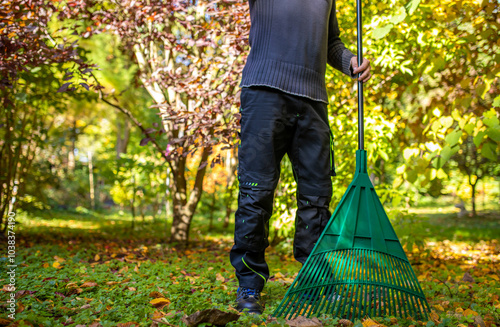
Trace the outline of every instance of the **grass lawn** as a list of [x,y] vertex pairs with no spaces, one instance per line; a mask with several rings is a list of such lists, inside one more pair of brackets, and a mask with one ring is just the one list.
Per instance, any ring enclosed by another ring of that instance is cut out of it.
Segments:
[[[130,228],[131,218],[126,215],[51,211],[35,214],[18,213],[16,228],[16,290],[17,312],[12,326],[183,326],[182,317],[201,310],[215,308],[230,312],[237,284],[228,255],[232,242],[232,226],[225,231],[217,221],[213,231],[207,231],[207,220],[197,216],[192,228],[190,248],[180,250],[167,243],[170,223],[163,220],[136,222],[134,231]],[[441,206],[441,212],[431,205],[421,204],[413,213],[394,224],[433,311],[429,321],[419,322],[408,319],[373,318],[379,325],[392,326],[500,326],[500,223],[499,214],[490,213],[474,218],[456,218],[455,209],[448,204]],[[268,250],[268,260],[272,275],[264,290],[265,313],[259,317],[246,315],[226,326],[287,326],[283,320],[271,321],[269,317],[281,300],[301,265],[292,258],[291,244],[287,243]],[[0,294],[0,325],[8,325],[6,301],[10,293],[5,286]],[[337,326],[339,319],[324,316],[321,320],[325,326]],[[5,285],[9,282],[6,273],[2,272],[0,281]],[[1,256],[1,267],[7,267],[7,257]],[[355,321],[355,326],[363,326],[361,321]]]

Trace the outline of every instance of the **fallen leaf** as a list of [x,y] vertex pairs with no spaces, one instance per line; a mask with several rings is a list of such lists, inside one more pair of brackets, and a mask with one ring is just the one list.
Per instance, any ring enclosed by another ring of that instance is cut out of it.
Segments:
[[100,259],[100,257],[97,253],[94,258],[94,261],[99,261]]
[[151,300],[150,303],[151,304],[156,308],[160,310],[171,303],[172,302],[168,299],[164,298],[158,298]]
[[55,268],[60,268],[61,266],[61,264],[57,261],[56,261],[51,265]]
[[185,316],[181,319],[188,327],[192,327],[197,326],[200,324],[205,323],[216,325],[225,325],[230,322],[238,320],[240,316],[237,314],[230,312],[224,312],[217,309],[206,309],[208,310],[199,311],[194,313],[189,316]]
[[61,263],[63,263],[65,260],[66,259],[56,256],[52,257],[57,261]]
[[378,327],[379,325],[378,323],[369,318],[368,318],[362,323],[364,327]]
[[340,325],[343,326],[351,326],[354,324],[349,320],[345,319],[341,319],[339,322]]
[[74,288],[78,287],[77,283],[73,282],[69,283],[66,285],[66,288]]
[[468,316],[470,315],[476,316],[480,315],[476,312],[470,309],[466,309],[463,313],[464,316]]
[[120,282],[114,281],[110,281],[106,282],[107,285],[111,285],[120,284]]
[[25,306],[20,302],[19,301],[17,302],[18,308],[17,306],[16,313],[24,312],[23,311],[25,310]]
[[16,289],[15,288],[8,284],[7,284],[3,286],[2,291],[6,292],[10,292],[14,290],[12,289]]
[[165,296],[161,293],[157,291],[152,291],[149,295],[149,297],[157,298],[161,298]]
[[475,281],[473,277],[467,272],[463,274],[465,275],[463,276],[462,281],[469,282],[470,282],[474,283]]
[[445,311],[445,309],[439,304],[433,306],[435,307],[435,308],[440,311]]
[[158,319],[156,320],[160,319],[166,315],[164,312],[158,310],[154,310],[156,311],[154,312],[152,318],[154,319]]
[[432,311],[430,315],[431,319],[436,323],[439,323],[439,316],[436,312]]
[[287,320],[286,322],[289,326],[294,327],[319,327],[324,325],[315,317],[311,319],[301,316],[299,316],[291,320]]
[[284,278],[284,275],[279,272],[277,272],[274,277],[277,278],[281,279]]
[[216,280],[224,282],[225,280],[223,276],[219,273],[217,273],[216,276]]
[[42,266],[44,268],[48,268],[50,266],[49,263],[45,262]]
[[79,287],[94,287],[98,285],[97,283],[93,282],[85,282]]
[[478,315],[474,317],[474,323],[477,327],[478,324],[480,327],[484,327],[486,326],[481,316]]

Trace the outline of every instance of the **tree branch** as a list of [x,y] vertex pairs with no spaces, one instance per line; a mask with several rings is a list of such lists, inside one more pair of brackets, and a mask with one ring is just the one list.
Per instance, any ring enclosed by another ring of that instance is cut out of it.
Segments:
[[[130,111],[105,99],[105,98],[101,89],[98,89],[100,99],[107,104],[113,107],[121,112],[137,127],[147,136],[150,134],[146,130],[142,123],[137,120]],[[175,170],[172,165],[171,161],[165,153],[165,152],[159,144],[154,138],[151,138],[151,142],[155,147],[161,154],[163,158],[168,164],[174,173]],[[95,76],[91,71],[90,74],[95,80],[98,84],[100,84]]]

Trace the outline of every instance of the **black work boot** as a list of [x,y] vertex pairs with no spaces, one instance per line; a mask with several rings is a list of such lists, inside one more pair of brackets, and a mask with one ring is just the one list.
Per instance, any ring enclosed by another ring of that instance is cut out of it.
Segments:
[[236,309],[240,312],[245,312],[249,313],[262,314],[263,309],[260,303],[260,291],[253,289],[246,288],[240,287],[237,291],[237,299],[236,297],[237,304]]

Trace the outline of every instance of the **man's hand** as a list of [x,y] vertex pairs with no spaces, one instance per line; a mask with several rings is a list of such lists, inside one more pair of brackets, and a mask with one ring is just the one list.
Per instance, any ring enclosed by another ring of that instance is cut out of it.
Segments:
[[356,56],[355,56],[351,58],[351,66],[353,69],[353,73],[356,74],[362,72],[361,76],[357,79],[365,83],[371,78],[371,65],[369,60],[365,58],[363,58],[362,66],[358,67],[357,58]]

